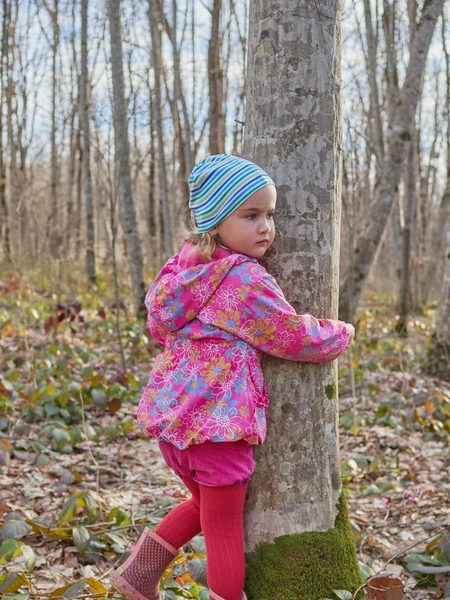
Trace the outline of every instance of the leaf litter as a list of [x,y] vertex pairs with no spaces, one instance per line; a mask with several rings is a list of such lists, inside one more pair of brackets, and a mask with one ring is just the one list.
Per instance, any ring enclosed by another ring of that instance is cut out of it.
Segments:
[[[145,526],[155,527],[172,507],[185,500],[187,491],[161,459],[156,441],[144,439],[134,426],[135,408],[157,348],[145,335],[145,325],[122,313],[121,327],[127,367],[124,371],[115,337],[115,309],[102,305],[102,294],[82,297],[75,305],[61,297],[56,308],[50,295],[40,294],[32,285],[17,287],[3,296],[8,313],[0,311],[2,358],[0,392],[0,523],[4,528],[15,514],[19,531],[6,540],[10,547],[0,546],[0,567],[9,580],[0,580],[0,590],[15,598],[17,590],[29,589],[25,597],[78,596],[104,597],[108,594],[110,570],[124,557]],[[410,323],[410,336],[404,341],[392,335],[395,322],[369,309],[364,312],[350,360],[340,360],[340,431],[342,478],[362,572],[367,576],[379,570],[402,579],[408,599],[443,598],[448,572],[438,572],[450,564],[450,538],[444,530],[449,523],[450,495],[449,422],[450,384],[423,374],[426,344],[434,323],[434,315],[421,316]],[[204,599],[206,591],[191,579],[204,571],[205,544],[199,535],[165,574],[162,596]],[[21,290],[19,307],[14,305],[17,289]],[[66,311],[63,306],[77,306],[75,311]],[[42,322],[35,322],[36,313],[42,317]],[[28,306],[34,305],[32,318]]]

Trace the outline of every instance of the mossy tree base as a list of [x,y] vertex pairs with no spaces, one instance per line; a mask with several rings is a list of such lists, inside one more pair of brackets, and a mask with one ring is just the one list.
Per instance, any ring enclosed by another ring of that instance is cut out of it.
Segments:
[[426,364],[425,369],[427,373],[433,376],[438,377],[446,381],[450,381],[450,344],[446,344],[438,341],[436,338],[436,334],[434,334],[428,348]]
[[322,598],[337,598],[333,593],[333,589],[346,589],[354,593],[360,584],[359,566],[357,561],[355,543],[348,516],[345,500],[342,495],[338,504],[339,510],[334,529],[324,532],[307,532],[302,534],[282,536],[275,539],[274,543],[265,543],[258,545],[247,566],[246,573],[246,589],[249,600],[318,600]]

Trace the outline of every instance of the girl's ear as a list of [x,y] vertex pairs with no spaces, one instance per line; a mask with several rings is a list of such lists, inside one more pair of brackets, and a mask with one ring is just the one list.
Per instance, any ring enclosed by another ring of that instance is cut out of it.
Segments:
[[214,228],[208,231],[208,233],[212,236],[216,235],[218,232],[217,228]]

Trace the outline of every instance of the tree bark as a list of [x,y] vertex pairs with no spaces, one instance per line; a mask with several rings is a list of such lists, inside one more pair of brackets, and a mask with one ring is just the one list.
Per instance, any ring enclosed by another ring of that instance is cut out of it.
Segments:
[[[427,365],[427,370],[430,374],[441,378],[450,382],[450,228],[447,231],[447,240],[445,256],[445,265],[441,297],[439,304],[436,330],[432,338],[428,352]],[[450,225],[450,218],[448,221]]]
[[164,232],[164,248],[167,258],[173,254],[173,246],[171,216],[170,210],[167,173],[164,146],[164,139],[162,115],[161,74],[162,66],[162,54],[160,33],[158,29],[158,24],[160,21],[160,16],[156,4],[153,0],[149,0],[149,6],[148,13],[152,42],[152,57],[154,72],[154,81],[155,101],[154,110],[158,144],[158,164],[160,201],[163,208],[162,212],[163,216]]
[[212,10],[211,33],[208,52],[208,73],[209,95],[210,155],[225,153],[225,125],[223,103],[223,74],[220,61],[220,18],[222,10],[222,0],[214,0]]
[[376,54],[377,50],[376,37],[373,32],[372,25],[372,20],[370,0],[364,0],[364,9],[366,28],[368,56],[367,64],[370,93],[371,119],[374,125],[374,136],[376,148],[376,157],[378,163],[382,163],[384,152],[384,140],[379,99],[377,76],[377,67]]
[[434,214],[435,218],[432,221],[429,226],[430,233],[428,241],[428,251],[429,261],[426,268],[424,286],[424,299],[427,300],[429,293],[433,286],[436,280],[436,273],[440,273],[440,269],[436,269],[436,258],[443,255],[445,244],[445,235],[448,215],[450,215],[450,56],[446,45],[445,32],[447,21],[444,9],[442,12],[442,45],[445,58],[446,72],[445,101],[446,133],[445,141],[446,153],[446,180],[445,187],[440,204]]
[[[4,155],[3,138],[3,110],[0,108],[0,213],[2,226],[0,229],[0,239],[2,240],[4,256],[9,260],[12,260],[8,207],[6,199],[6,163]],[[0,106],[3,107],[5,97],[4,74],[4,68],[8,50],[9,26],[9,6],[7,0],[3,0],[2,5],[2,33],[1,44],[0,67]]]
[[413,138],[410,145],[409,152],[409,158],[406,171],[405,184],[405,190],[403,206],[404,212],[404,218],[403,227],[401,232],[402,248],[402,264],[400,282],[398,310],[399,314],[399,319],[396,325],[396,331],[403,337],[407,337],[407,323],[411,307],[411,272],[410,268],[411,258],[411,239],[413,223],[416,216],[417,196],[417,157],[416,132],[413,130]]
[[127,125],[127,111],[125,101],[121,28],[120,0],[108,0],[108,11],[110,27],[111,55],[111,61],[113,88],[114,124],[116,163],[118,167],[119,203],[122,226],[125,236],[134,297],[136,315],[142,316],[146,313],[144,302],[146,290],[143,273],[143,260],[132,190],[129,143]]
[[60,230],[60,219],[57,189],[58,188],[59,172],[57,153],[57,144],[56,137],[57,133],[56,116],[57,90],[57,56],[60,38],[59,21],[59,0],[54,0],[53,9],[47,8],[52,24],[53,33],[52,50],[52,104],[51,127],[51,170],[50,193],[50,213],[48,222],[50,229],[49,233],[50,247],[50,254],[53,258],[57,258],[59,254],[62,238]]
[[[341,185],[341,1],[318,0],[313,6],[306,0],[286,0],[276,5],[268,0],[255,0],[250,6],[245,149],[245,155],[268,171],[277,185],[277,256],[267,261],[268,270],[273,274],[297,312],[309,312],[318,317],[336,318],[338,302],[338,274]],[[264,369],[271,399],[268,415],[268,436],[263,446],[256,449],[257,469],[250,485],[245,517],[245,533],[248,562],[246,587],[249,600],[285,600],[290,597],[311,600],[332,595],[332,589],[356,590],[359,576],[354,543],[341,490],[337,419],[337,363],[315,364],[291,363],[264,355]]]
[[86,269],[88,280],[92,283],[96,283],[95,246],[94,217],[93,202],[92,184],[90,162],[90,139],[89,104],[87,87],[88,77],[88,0],[81,0],[81,71],[80,86],[81,120],[83,140],[83,164],[84,180],[86,215]]
[[349,321],[353,320],[362,292],[379,245],[395,198],[397,194],[405,158],[408,153],[421,87],[421,83],[429,48],[438,17],[442,8],[443,0],[425,0],[420,21],[410,47],[410,57],[404,81],[392,119],[392,127],[388,130],[387,145],[379,183],[375,191],[368,222],[362,237],[357,243],[355,250],[355,259],[352,271],[348,271],[342,280],[340,294],[340,317]]

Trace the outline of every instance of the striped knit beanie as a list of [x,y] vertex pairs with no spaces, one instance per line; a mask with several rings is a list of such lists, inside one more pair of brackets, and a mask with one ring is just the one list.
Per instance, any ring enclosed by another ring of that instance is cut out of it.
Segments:
[[197,227],[199,233],[208,232],[225,219],[255,192],[266,185],[274,184],[269,175],[259,167],[250,161],[236,156],[225,154],[221,154],[208,157],[197,163],[189,177],[190,198],[189,205],[194,214]]

